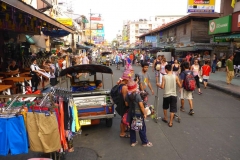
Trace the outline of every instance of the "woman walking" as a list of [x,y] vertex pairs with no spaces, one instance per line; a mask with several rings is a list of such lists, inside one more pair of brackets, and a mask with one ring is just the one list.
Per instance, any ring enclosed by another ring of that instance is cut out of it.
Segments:
[[172,65],[172,70],[174,75],[178,76],[179,74],[180,67],[179,63],[177,59],[175,59],[173,64]]
[[162,76],[164,76],[166,74],[165,67],[168,63],[166,62],[166,58],[163,57],[162,60],[160,67],[160,74],[159,81],[161,85],[162,81]]
[[200,76],[200,67],[198,59],[196,59],[195,58],[194,63],[191,67],[191,69],[193,72],[193,73],[196,83],[198,90],[198,94],[201,95],[202,93],[200,87],[200,80],[199,82]]

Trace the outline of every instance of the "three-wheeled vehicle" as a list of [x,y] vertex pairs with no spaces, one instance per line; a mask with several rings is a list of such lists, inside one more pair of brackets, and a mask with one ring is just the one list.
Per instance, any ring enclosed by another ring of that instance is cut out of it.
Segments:
[[112,65],[111,62],[111,61],[110,57],[112,53],[110,52],[102,52],[101,55],[101,64],[108,66]]
[[[85,64],[81,65],[70,67],[61,71],[60,74],[61,77],[67,75],[71,77],[71,81],[70,90],[71,90],[74,102],[76,104],[78,111],[78,115],[81,125],[90,125],[99,124],[101,119],[105,119],[107,128],[112,126],[113,117],[115,116],[114,109],[114,104],[110,96],[110,89],[105,89],[105,84],[111,84],[111,88],[113,85],[113,74],[112,69],[106,66],[93,64]],[[101,76],[102,88],[97,88],[96,84],[97,78],[97,74]],[[108,73],[111,77],[111,82],[106,81],[104,84],[103,76],[106,77]]]

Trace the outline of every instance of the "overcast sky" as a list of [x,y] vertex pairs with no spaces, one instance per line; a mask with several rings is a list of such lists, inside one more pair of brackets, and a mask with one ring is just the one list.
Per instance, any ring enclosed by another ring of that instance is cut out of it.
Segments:
[[[187,15],[187,0],[60,0],[58,1],[67,1],[69,5],[70,3],[68,2],[72,1],[72,8],[75,13],[86,15],[89,18],[90,8],[93,13],[101,13],[104,20],[105,34],[105,38],[109,41],[113,40],[118,32],[121,28],[122,30],[123,20],[136,20],[142,18],[148,19],[152,16],[159,15]],[[216,4],[215,8],[216,12],[220,12],[220,0],[216,0]]]

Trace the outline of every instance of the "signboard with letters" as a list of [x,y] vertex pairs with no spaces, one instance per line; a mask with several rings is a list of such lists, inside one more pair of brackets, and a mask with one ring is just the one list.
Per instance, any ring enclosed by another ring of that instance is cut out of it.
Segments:
[[97,26],[97,30],[102,30],[103,28],[103,24],[99,24],[98,22]]
[[101,17],[90,17],[90,20],[93,21],[101,21]]
[[188,0],[187,11],[189,13],[214,13],[215,11],[215,0]]
[[57,21],[66,26],[72,26],[73,24],[73,20],[70,18],[56,18]]
[[209,35],[217,34],[222,33],[226,33],[231,32],[232,18],[231,14],[230,16],[227,16],[215,19],[209,21]]
[[149,31],[149,29],[139,29],[139,33],[148,33]]

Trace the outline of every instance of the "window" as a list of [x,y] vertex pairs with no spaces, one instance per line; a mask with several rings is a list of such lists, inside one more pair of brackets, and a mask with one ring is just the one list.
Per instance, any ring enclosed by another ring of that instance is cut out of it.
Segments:
[[183,34],[186,35],[187,29],[187,25],[185,24],[184,23]]

